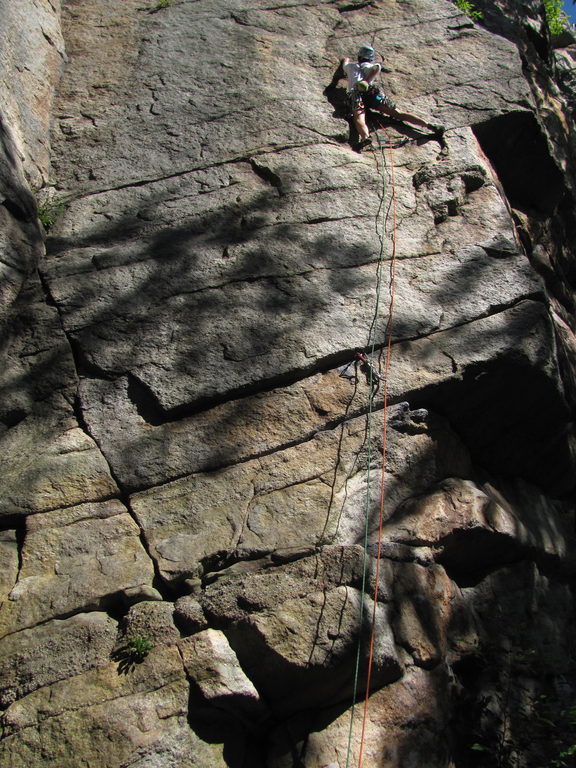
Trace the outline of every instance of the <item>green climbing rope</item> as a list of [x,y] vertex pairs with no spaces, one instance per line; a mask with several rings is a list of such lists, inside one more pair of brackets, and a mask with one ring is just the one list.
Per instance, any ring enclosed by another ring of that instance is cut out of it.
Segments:
[[[360,628],[356,655],[351,712],[348,739],[346,761],[346,768],[350,768],[351,751],[354,721],[357,699],[362,648],[362,631],[364,620],[364,598],[367,576],[367,552],[370,514],[372,439],[372,421],[374,398],[373,373],[370,365],[369,370],[369,382],[370,392],[368,405],[366,442],[367,446],[367,482],[364,524],[364,539],[359,624]],[[371,356],[374,357],[376,346],[376,332],[380,309],[380,298],[384,260],[385,246],[385,233],[389,210],[385,214],[383,218],[383,227],[379,229],[379,223],[387,196],[386,161],[383,147],[377,132],[382,165],[376,160],[382,179],[382,192],[375,220],[375,225],[380,244],[376,273],[376,298],[374,311],[368,335],[368,346]]]

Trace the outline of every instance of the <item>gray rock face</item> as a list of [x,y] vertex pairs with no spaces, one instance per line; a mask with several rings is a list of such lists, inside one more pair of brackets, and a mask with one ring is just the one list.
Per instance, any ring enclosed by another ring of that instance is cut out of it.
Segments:
[[2,516],[25,515],[56,509],[85,501],[98,501],[115,495],[117,489],[105,461],[93,440],[79,426],[65,397],[59,394],[49,400],[34,405],[34,411],[5,435],[4,442],[6,452],[3,469],[6,489],[0,508]]
[[[339,168],[344,147],[329,144],[318,151],[308,149],[276,151],[266,173],[297,182],[280,196],[243,163],[234,179],[230,167],[216,185],[234,189],[234,209],[225,204],[226,214],[206,210],[197,224],[198,210],[166,209],[164,203],[179,195],[186,177],[158,184],[151,227],[174,232],[175,254],[166,260],[163,244],[141,243],[136,222],[125,257],[132,251],[133,263],[90,271],[75,259],[75,278],[64,251],[47,270],[50,289],[62,311],[66,330],[82,348],[88,369],[104,376],[131,374],[161,418],[192,403],[222,399],[280,377],[301,375],[367,342],[368,324],[375,310],[373,291],[377,273],[379,240],[373,236],[374,219],[367,212],[377,213],[383,178],[371,158],[348,161],[352,171],[343,178]],[[471,153],[469,135],[455,142],[462,155],[459,168],[436,159],[438,146],[407,150],[408,162],[433,164],[437,179],[398,168],[399,206],[411,232],[405,238],[402,226],[397,237],[403,248],[397,270],[398,310],[395,319],[395,336],[399,339],[418,337],[471,321],[540,292],[540,285],[525,258],[516,250],[506,259],[497,259],[481,244],[507,230],[512,243],[514,238],[504,204],[493,184],[484,189],[486,172]],[[94,196],[105,206],[97,212],[114,221],[126,204],[126,189]],[[475,195],[492,230],[467,212],[466,198]],[[362,205],[367,217],[347,224],[360,187],[365,189]],[[434,227],[443,207],[463,208],[465,227],[447,216]],[[481,189],[466,193],[462,175],[477,173]],[[243,225],[258,231],[249,241],[238,225],[251,220],[251,208],[263,220]],[[102,255],[91,246],[81,257],[99,263]],[[443,253],[442,241],[457,226],[449,254]],[[303,159],[314,182],[298,182]],[[455,197],[445,186],[458,180],[463,188]],[[186,183],[199,188],[201,175],[192,173]],[[374,332],[381,334],[387,318],[380,318]],[[87,198],[83,198],[78,215],[86,216]],[[88,230],[87,239],[110,237]],[[95,302],[78,301],[79,292],[85,298],[93,295]],[[331,210],[326,223],[323,212],[328,205]],[[334,209],[330,197],[336,197],[339,208]],[[331,179],[330,167],[341,176]],[[333,250],[341,251],[334,264]],[[316,211],[310,211],[309,194]]]
[[[2,3],[3,21],[0,38],[3,66],[0,81],[3,94],[2,119],[10,128],[17,147],[17,153],[23,162],[26,175],[35,188],[47,183],[50,163],[50,151],[49,130],[54,93],[65,57],[65,48],[60,21],[60,3],[49,0],[34,0],[34,2],[12,3]],[[2,173],[2,184],[6,184],[7,176]]]
[[[367,479],[365,417],[357,417],[332,430],[320,432],[311,439],[267,457],[244,462],[210,473],[198,473],[132,496],[131,505],[164,578],[177,580],[198,574],[202,562],[209,568],[212,555],[219,551],[270,552],[286,548],[313,548],[331,542],[353,544],[362,540],[364,521],[357,508],[369,490],[371,521],[376,517],[381,481],[378,461],[375,456]],[[390,460],[385,477],[391,508],[417,489],[423,490],[436,478],[467,471],[469,464],[463,447],[455,436],[438,420],[412,427],[416,433],[408,439],[403,430],[411,422],[401,407],[390,409],[391,426],[389,437]],[[372,419],[375,433],[383,429],[381,412]],[[206,502],[210,508],[210,516],[205,515]]]
[[35,200],[26,183],[20,158],[18,154],[10,128],[0,112],[0,220],[2,233],[0,237],[0,324],[4,326],[10,306],[15,300],[26,278],[38,264],[43,249],[41,229],[37,217]]
[[[205,590],[204,611],[222,624],[243,667],[277,713],[283,716],[301,707],[304,700],[311,708],[323,707],[325,700],[344,701],[351,695],[353,685],[354,655],[357,648],[357,634],[369,637],[372,609],[368,602],[361,609],[362,593],[354,586],[343,587],[340,574],[346,573],[354,585],[362,586],[361,549],[335,547],[318,556],[275,568],[269,575],[261,568],[248,575],[222,579]],[[375,609],[375,622],[378,626],[374,678],[378,685],[391,682],[402,675],[402,664],[396,649],[392,632],[390,611],[386,604],[378,604]],[[366,647],[361,659],[364,670],[367,660]],[[365,617],[365,626],[357,624],[363,612]]]
[[[0,379],[2,387],[2,400],[0,408],[1,421],[0,430],[5,433],[7,427],[15,426],[38,409],[34,404],[44,401],[58,392],[66,393],[70,399],[78,384],[72,351],[61,325],[56,308],[47,304],[46,297],[38,276],[34,274],[24,283],[16,300],[7,311],[3,351],[6,364],[0,372]],[[29,421],[38,419],[40,415],[36,413]]]
[[237,717],[244,718],[249,722],[265,719],[268,713],[265,704],[261,701],[257,689],[241,668],[236,655],[222,632],[210,628],[182,641],[179,646],[185,667],[194,683],[200,690],[205,700],[217,708],[224,708]]
[[19,553],[20,560],[17,578],[6,600],[0,608],[0,631],[4,637],[17,629],[30,627],[54,617],[65,617],[74,613],[108,606],[126,591],[138,587],[142,588],[151,583],[153,574],[152,565],[140,542],[138,528],[125,508],[117,500],[56,510],[27,518],[25,537]]
[[43,237],[37,217],[36,202],[26,181],[38,188],[47,182],[49,171],[49,126],[55,86],[58,79],[64,51],[58,9],[49,0],[21,3],[2,3],[3,24],[0,33],[0,50],[2,58],[2,72],[0,76],[0,87],[3,96],[0,117],[0,253],[0,327],[3,328],[9,308],[18,295],[25,279],[37,266],[43,251]]
[[[551,42],[539,3],[526,0],[476,0],[483,23],[474,22],[448,0],[371,3],[158,2],[154,0],[0,0],[3,103],[0,130],[0,764],[12,768],[99,766],[106,768],[341,768],[345,766],[467,768],[480,755],[495,764],[551,765],[575,739],[561,715],[574,703],[573,611],[576,364],[574,252],[576,169],[572,35]],[[369,41],[383,58],[382,85],[400,109],[447,128],[441,136],[390,120],[371,120],[372,147],[359,154],[349,146],[344,84],[333,76],[341,58]],[[63,202],[61,215],[41,230],[35,200]]]
[[83,672],[107,664],[116,639],[116,624],[105,614],[93,612],[87,614],[79,614],[69,619],[51,621],[6,637],[0,641],[2,652],[2,687],[0,691],[0,706],[4,709],[10,704],[34,690]]
[[[193,766],[207,765],[224,766],[219,746],[206,744],[194,736],[186,724],[188,689],[179,654],[175,648],[154,652],[142,665],[137,665],[130,675],[118,675],[117,663],[110,663],[93,670],[41,688],[11,705],[4,715],[4,737],[0,746],[3,764],[17,768],[29,764],[38,764],[38,756],[42,751],[43,759],[68,767],[81,761],[97,763],[107,767],[133,763],[137,765],[167,765],[170,760],[182,760],[182,765]],[[150,744],[154,745],[154,756],[150,757]],[[86,739],[87,733],[94,735]]]

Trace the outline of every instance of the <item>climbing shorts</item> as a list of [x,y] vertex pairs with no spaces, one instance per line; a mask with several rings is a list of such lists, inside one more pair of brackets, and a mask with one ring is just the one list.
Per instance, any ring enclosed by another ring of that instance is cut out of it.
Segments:
[[383,107],[394,109],[395,105],[391,98],[385,94],[375,85],[370,85],[366,91],[360,91],[356,89],[348,94],[349,105],[351,112],[362,109],[367,109],[378,110]]

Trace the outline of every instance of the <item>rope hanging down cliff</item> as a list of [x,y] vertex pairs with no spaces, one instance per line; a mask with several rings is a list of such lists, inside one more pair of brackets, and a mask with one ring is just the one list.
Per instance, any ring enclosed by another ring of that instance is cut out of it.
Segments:
[[[364,598],[367,576],[367,552],[370,512],[370,484],[372,449],[372,431],[371,427],[374,395],[377,388],[373,384],[381,384],[383,392],[383,443],[377,548],[374,592],[368,654],[368,661],[360,743],[357,768],[361,768],[363,759],[369,703],[371,680],[376,629],[376,614],[377,610],[386,486],[385,477],[387,458],[387,423],[388,385],[391,357],[393,316],[395,295],[397,220],[394,163],[392,146],[388,144],[390,159],[391,189],[391,200],[393,216],[392,241],[392,252],[390,261],[388,318],[385,329],[385,359],[383,376],[376,372],[366,356],[361,353],[359,357],[363,362],[367,362],[370,387],[367,432],[367,484],[365,510],[363,572],[362,578],[359,626],[361,631],[364,621]],[[384,257],[385,232],[388,215],[386,212],[382,232],[379,233],[380,249],[377,271],[375,308],[369,332],[369,347],[372,358],[376,348],[376,330],[380,309],[380,298]],[[352,705],[347,747],[346,768],[350,768],[351,748],[358,689],[362,641],[359,633],[354,677]],[[386,160],[383,147],[378,136],[381,159],[382,193],[376,219],[377,225],[384,207],[386,196]]]

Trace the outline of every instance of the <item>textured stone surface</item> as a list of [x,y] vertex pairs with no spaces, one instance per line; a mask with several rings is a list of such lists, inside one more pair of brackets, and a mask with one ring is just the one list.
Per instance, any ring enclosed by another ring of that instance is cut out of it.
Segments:
[[[15,301],[26,278],[39,261],[42,250],[42,241],[39,226],[35,219],[35,214],[30,214],[34,221],[29,222],[22,222],[9,211],[8,207],[10,203],[9,195],[14,194],[13,189],[9,188],[1,195],[4,199],[4,205],[0,207],[0,220],[2,224],[2,233],[0,237],[0,321],[3,327],[6,322],[10,306]],[[26,204],[33,211],[33,200],[26,200]]]
[[[196,63],[193,95],[179,100],[177,91],[190,81],[189,63],[179,50],[207,18],[178,3],[165,14],[138,15],[131,5],[126,9],[133,35],[146,33],[143,48],[129,47],[121,86],[116,81],[114,56],[110,59],[112,88],[129,94],[126,105],[100,119],[102,89],[90,100],[94,122],[82,142],[74,132],[66,137],[59,156],[58,177],[60,186],[77,183],[85,161],[83,147],[90,144],[91,174],[108,188],[128,181],[125,162],[138,156],[139,178],[151,183],[92,194],[73,203],[58,230],[58,244],[45,269],[51,290],[90,368],[117,375],[129,371],[151,391],[163,411],[217,396],[296,370],[305,371],[324,358],[364,345],[374,303],[373,289],[379,245],[374,229],[384,173],[370,157],[352,156],[347,148],[329,139],[336,125],[322,94],[322,82],[330,79],[330,58],[346,51],[323,51],[318,42],[298,43],[289,54],[295,100],[277,101],[265,56],[256,51],[238,58],[236,51],[263,25],[274,48],[273,58],[283,58],[291,34],[300,35],[307,23],[336,25],[344,40],[350,22],[333,7],[301,6],[280,29],[272,31],[273,10],[227,8],[209,27],[218,44],[226,89],[254,82],[227,100],[228,116],[222,115],[212,83],[216,75]],[[412,258],[399,264],[396,334],[412,337],[465,321],[539,289],[523,257],[513,258],[516,269],[473,246],[498,234],[514,239],[507,211],[478,152],[469,129],[450,134],[452,157],[446,160],[435,141],[407,148],[398,164],[399,255]],[[455,49],[448,66],[427,66],[418,87],[420,109],[435,110],[435,98],[422,96],[434,81],[434,94],[449,81],[452,95],[444,104],[462,104],[461,88],[468,89],[470,44],[491,51],[481,62],[492,71],[494,57],[504,72],[493,82],[489,115],[512,103],[527,104],[528,92],[511,45],[476,28],[450,28],[459,15],[448,2],[436,16],[429,3],[419,6],[428,46]],[[84,21],[74,27],[83,41],[65,74],[60,97],[67,106],[61,127],[82,111],[82,100],[70,99],[67,83],[95,85],[88,54],[98,34]],[[140,107],[138,142],[132,140],[130,120],[120,132],[115,127],[136,104]],[[200,104],[204,120],[216,109],[217,129],[197,118],[192,133],[179,133]],[[241,161],[234,161],[237,132],[236,100],[245,121]],[[112,163],[100,155],[110,131],[121,144]],[[421,57],[412,32],[401,40],[406,61]],[[408,101],[415,86],[399,59],[397,69]],[[374,22],[370,10],[350,26],[355,37]],[[147,80],[142,71],[156,71],[159,50],[163,56],[162,81]],[[404,8],[396,8],[387,22],[401,31]],[[440,196],[453,213],[436,224]],[[352,218],[358,187],[362,188],[362,216]],[[474,73],[481,80],[491,74],[479,72],[476,58]],[[211,141],[205,142],[202,131],[209,125]],[[226,71],[224,61],[234,58],[235,66]],[[140,94],[144,89],[148,108],[145,112]],[[182,28],[173,38],[169,25]],[[391,91],[400,86],[391,75]],[[253,81],[259,69],[267,76]],[[155,151],[142,152],[152,142]]]
[[1,5],[3,21],[0,38],[3,66],[0,81],[4,95],[2,107],[3,117],[11,127],[14,133],[27,176],[36,187],[47,181],[50,159],[49,129],[54,91],[64,59],[64,43],[59,19],[60,0],[26,0],[16,3],[4,0]]
[[191,596],[183,596],[176,601],[174,605],[174,619],[177,624],[185,636],[204,629],[208,628],[208,622],[197,599]]
[[[348,173],[345,186],[318,204],[317,218],[328,205],[337,228],[297,225],[298,213],[282,214],[285,206],[303,206],[310,217],[308,199],[301,189],[263,203],[250,183],[226,181],[236,197],[256,210],[271,208],[271,222],[261,222],[248,250],[242,232],[236,233],[237,221],[215,223],[214,237],[222,242],[210,261],[222,266],[213,279],[206,268],[202,244],[190,254],[197,225],[178,208],[153,224],[174,232],[176,252],[165,270],[164,246],[123,267],[83,271],[71,280],[69,274],[49,281],[50,288],[62,311],[66,329],[84,351],[89,368],[116,375],[130,371],[157,402],[161,413],[200,400],[217,398],[294,371],[305,372],[320,361],[364,345],[373,311],[378,239],[373,236],[374,222],[367,216],[354,232],[338,231],[356,200],[358,183],[377,193],[363,203],[368,211],[377,211],[382,180],[371,158],[356,160],[365,172],[362,180]],[[462,168],[444,167],[440,158],[437,176],[413,190],[418,174],[399,168],[398,189],[407,196],[398,203],[411,236],[398,231],[398,241],[407,249],[397,267],[398,306],[394,325],[397,338],[420,336],[477,318],[541,290],[524,256],[513,252],[505,259],[496,259],[478,244],[504,231],[514,241],[505,207],[493,185],[470,193],[478,197],[467,222],[466,210],[435,228],[433,207],[424,190],[466,172],[468,147],[464,141]],[[333,147],[317,157],[316,173],[341,164],[344,148]],[[286,159],[285,177],[299,179],[302,149]],[[179,189],[161,190],[168,199],[183,195],[183,178],[178,178]],[[302,253],[315,252],[315,263],[302,262]],[[239,255],[227,245],[240,237]],[[335,264],[332,256],[334,247],[343,248]],[[112,200],[107,210],[117,212],[120,203]],[[172,215],[186,231],[179,236]],[[477,158],[473,169],[484,182]],[[88,258],[100,261],[92,247]],[[380,334],[386,320],[383,316],[377,327]],[[320,238],[309,240],[316,228]],[[483,220],[474,221],[480,209]],[[60,252],[56,268],[65,257]],[[333,205],[342,205],[339,216]],[[461,151],[456,137],[454,151]]]
[[20,159],[17,155],[9,125],[5,124],[0,113],[0,301],[0,327],[4,326],[10,306],[16,298],[26,278],[38,264],[43,250],[43,238],[37,215],[35,201],[25,181]]
[[[444,729],[448,715],[449,682],[440,668],[431,674],[413,667],[400,682],[392,684],[374,694],[369,701],[363,743],[363,759],[365,764],[380,768],[396,765],[417,765],[423,762],[429,765],[446,765],[447,745],[435,735]],[[352,713],[335,710],[318,712],[310,734],[305,740],[299,735],[308,734],[310,723],[296,717],[289,721],[283,732],[278,729],[266,763],[273,768],[291,768],[293,749],[297,749],[307,768],[325,768],[330,765],[345,766],[347,760],[353,764],[358,764],[363,723],[363,702],[360,702],[350,729]],[[291,740],[287,739],[286,732],[292,736]],[[406,728],[407,721],[410,725],[408,732]]]
[[267,709],[253,684],[240,667],[237,656],[230,646],[224,633],[210,628],[180,642],[179,646],[185,667],[194,683],[199,688],[204,699],[217,708],[231,711],[233,715],[243,717],[256,722],[265,718],[267,714]]
[[[338,702],[349,697],[353,686],[353,662],[359,624],[360,602],[363,598],[357,590],[342,586],[330,591],[316,592],[279,604],[271,614],[264,613],[249,620],[248,626],[237,629],[233,636],[233,642],[244,657],[244,664],[248,665],[247,650],[251,650],[249,671],[251,676],[265,691],[279,713],[302,708],[305,701],[309,706],[319,706],[327,699]],[[383,606],[377,606],[375,617],[379,630],[373,670],[375,685],[380,686],[398,679],[402,673],[402,666],[397,654],[386,610]],[[363,610],[368,617],[370,608],[368,602]],[[272,680],[280,683],[281,695],[275,684],[271,685]]]
[[[352,544],[362,540],[364,524],[361,505],[367,489],[366,420],[360,416],[332,430],[323,431],[298,446],[215,472],[196,474],[132,496],[131,505],[143,530],[149,547],[166,579],[187,577],[199,572],[202,561],[223,550],[270,551],[287,547],[309,547],[328,542]],[[433,419],[412,424],[408,408],[400,406],[390,409],[389,451],[390,459],[386,475],[390,511],[416,488],[424,489],[436,478],[468,470],[468,458],[459,441],[441,421]],[[379,495],[381,456],[375,451],[371,459],[370,529],[375,527]],[[373,429],[376,441],[381,440],[382,416],[380,412],[373,416]]]
[[4,709],[16,700],[36,689],[81,673],[89,669],[107,665],[116,639],[117,624],[105,614],[93,612],[88,614],[79,614],[69,619],[50,621],[33,628],[12,634],[0,640],[1,671],[0,706]]
[[7,313],[2,348],[3,367],[0,371],[0,385],[2,389],[2,397],[0,405],[0,431],[4,432],[7,427],[15,426],[34,410],[35,402],[45,400],[56,391],[73,392],[78,382],[72,351],[61,326],[57,309],[47,304],[46,296],[38,277],[35,273],[24,284],[17,299]]
[[446,655],[448,648],[448,637],[457,633],[451,632],[450,624],[459,598],[457,589],[442,567],[435,565],[426,567],[416,564],[406,564],[395,570],[398,578],[394,581],[396,616],[396,622],[394,628],[396,641],[410,652],[416,664],[427,669],[434,669]]
[[80,428],[69,404],[62,395],[55,395],[50,401],[36,404],[33,412],[2,437],[3,454],[3,494],[0,504],[0,515],[26,515],[84,502],[109,498],[117,494],[117,487],[110,474],[108,466],[93,440]]
[[[0,78],[7,92],[0,117],[0,548],[1,765],[16,768],[45,765],[136,768],[343,768],[350,760],[384,768],[474,768],[478,759],[524,768],[554,763],[557,733],[573,745],[571,729],[541,730],[574,703],[573,615],[576,346],[574,333],[576,144],[573,130],[572,35],[551,41],[536,0],[475,0],[485,19],[476,24],[448,0],[360,2],[171,2],[161,9],[155,0],[0,0]],[[373,148],[360,154],[351,151],[337,62],[370,41],[384,58],[383,84],[399,107],[448,128],[441,138],[387,120],[373,135]],[[67,203],[43,245],[30,184]],[[367,350],[380,382],[370,398],[370,371],[354,354]],[[553,709],[545,720],[535,713],[543,695]],[[375,647],[370,682],[367,677],[370,643]],[[361,701],[370,689],[365,729]]]
[[[289,564],[274,566],[265,562],[255,563],[255,568],[246,573],[227,572],[204,590],[202,602],[206,615],[224,629],[244,669],[276,712],[283,715],[296,711],[300,708],[320,706],[327,699],[340,701],[350,695],[358,633],[367,638],[371,624],[372,609],[366,597],[364,623],[359,625],[362,576],[362,551],[360,547],[326,547],[318,555],[304,558]],[[378,632],[375,655],[374,678],[380,684],[396,679],[401,675],[402,665],[394,645],[387,604],[379,603],[376,609]],[[380,600],[390,599],[391,562],[382,564]],[[373,590],[375,563],[370,557],[366,585]],[[364,668],[367,651],[365,646],[360,659]]]
[[174,624],[173,618],[174,608],[171,603],[163,601],[159,595],[158,601],[142,600],[131,607],[124,618],[123,625],[123,633],[126,638],[144,638],[153,644],[172,644],[180,639],[180,634]]
[[4,635],[21,628],[29,627],[54,617],[64,617],[76,612],[97,609],[117,601],[126,590],[151,583],[153,576],[153,566],[140,541],[138,528],[122,504],[116,501],[102,503],[86,504],[27,518],[26,534],[20,555],[18,577],[6,600],[0,607],[0,632]]
[[63,44],[57,6],[49,0],[26,0],[16,4],[5,0],[0,5],[3,21],[0,36],[0,55],[2,62],[0,85],[3,94],[0,120],[0,327],[3,327],[9,307],[16,298],[26,278],[37,265],[43,252],[43,235],[38,221],[35,200],[27,183],[29,179],[37,188],[47,181],[49,170],[49,127],[52,101],[63,55]]
[[561,563],[570,572],[575,566],[570,522],[561,504],[551,504],[533,489],[521,484],[517,487],[503,487],[501,492],[487,484],[482,488],[469,481],[448,478],[436,489],[416,499],[411,499],[399,507],[394,517],[385,524],[384,533],[386,537],[416,546],[435,547],[438,551],[440,560],[448,566],[454,574],[480,575],[484,570],[516,560],[524,553],[532,552],[545,561]]
[[180,658],[176,648],[154,652],[129,675],[118,674],[117,664],[111,663],[100,668],[42,688],[12,705],[3,715],[4,738],[0,744],[2,763],[10,768],[41,765],[49,761],[67,768],[83,762],[101,765],[109,768],[125,764],[145,765],[150,751],[154,755],[148,764],[167,765],[174,760],[183,766],[224,765],[219,746],[206,744],[193,736],[186,724],[188,688]]

